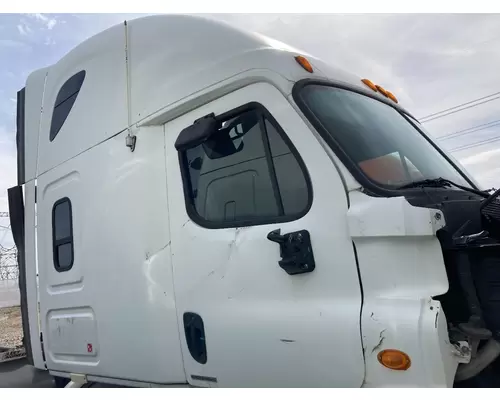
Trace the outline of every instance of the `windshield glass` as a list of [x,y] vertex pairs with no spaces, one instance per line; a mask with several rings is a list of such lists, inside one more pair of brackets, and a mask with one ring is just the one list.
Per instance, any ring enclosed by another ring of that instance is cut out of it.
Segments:
[[302,88],[301,97],[331,137],[368,178],[380,185],[390,188],[396,188],[412,182],[427,179],[444,178],[465,186],[470,186],[462,176],[405,117],[394,108],[375,99],[348,90],[322,85],[311,84]]

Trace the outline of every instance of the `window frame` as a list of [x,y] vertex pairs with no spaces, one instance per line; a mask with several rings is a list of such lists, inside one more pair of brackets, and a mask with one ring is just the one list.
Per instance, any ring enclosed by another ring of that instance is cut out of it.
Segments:
[[[292,97],[299,108],[306,118],[348,170],[364,189],[367,195],[378,197],[399,197],[405,194],[419,194],[423,190],[420,188],[415,188],[399,189],[386,187],[368,178],[361,169],[344,150],[323,125],[301,97],[302,90],[305,86],[312,85],[326,86],[350,91],[370,98],[380,102],[393,108],[407,120],[425,140],[427,140],[438,152],[465,180],[474,189],[478,189],[476,186],[464,173],[446,154],[443,150],[439,148],[435,142],[428,137],[411,119],[418,121],[414,116],[398,104],[355,86],[347,83],[333,82],[329,80],[305,78],[295,83],[292,92]],[[431,190],[444,190],[441,188],[428,188]]]
[[[73,223],[73,218],[72,205],[71,201],[67,196],[58,200],[53,204],[52,211],[52,239],[53,261],[54,267],[57,272],[63,272],[71,270],[74,264],[74,246]],[[58,205],[65,203],[66,201],[69,207],[70,225],[70,236],[66,237],[62,239],[56,240],[55,214],[55,210]],[[65,267],[60,267],[57,251],[59,246],[69,243],[71,244],[71,262],[69,266]]]
[[[185,151],[178,151],[178,158],[182,181],[186,211],[190,219],[199,226],[209,229],[220,229],[246,227],[270,224],[291,222],[299,219],[303,217],[308,213],[312,206],[313,200],[313,190],[312,183],[308,169],[300,154],[275,118],[272,115],[263,105],[257,102],[250,102],[243,105],[218,115],[215,117],[217,121],[225,121],[235,117],[247,111],[256,110],[259,114],[259,125],[261,132],[265,156],[269,171],[278,210],[282,215],[267,217],[259,217],[226,222],[205,220],[197,211],[194,202],[191,198],[192,189],[186,153]],[[265,124],[266,118],[276,130],[278,134],[290,150],[290,152],[295,158],[303,174],[306,184],[308,199],[307,203],[304,209],[299,213],[284,215],[283,203],[269,143],[269,138]]]

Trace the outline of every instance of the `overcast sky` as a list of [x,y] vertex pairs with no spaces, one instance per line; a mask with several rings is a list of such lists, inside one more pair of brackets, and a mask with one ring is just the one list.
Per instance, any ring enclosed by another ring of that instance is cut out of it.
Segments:
[[[346,15],[325,14],[315,15],[223,14],[210,17],[221,19],[245,29],[256,31],[280,40],[382,85],[395,94],[403,105],[418,118],[495,93],[500,91],[500,15],[463,14],[449,15],[442,14]],[[0,211],[8,211],[6,188],[16,185],[15,130],[16,92],[22,88],[29,72],[53,63],[86,38],[126,19],[136,18],[141,15],[109,14],[35,14],[31,15],[3,14],[0,18]],[[500,120],[500,98],[429,122],[425,124],[431,134],[437,137]],[[485,187],[500,187],[500,141],[452,152]],[[451,150],[500,136],[500,125],[492,124],[491,128],[479,130],[443,140],[442,145]],[[11,245],[10,233],[4,231],[1,226],[8,225],[8,220],[0,217],[0,245]]]

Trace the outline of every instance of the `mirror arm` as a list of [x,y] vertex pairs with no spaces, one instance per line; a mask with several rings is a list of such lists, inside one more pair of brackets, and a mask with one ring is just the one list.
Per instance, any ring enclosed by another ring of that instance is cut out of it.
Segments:
[[213,112],[206,115],[195,120],[193,124],[194,125],[203,121],[207,119],[212,119],[217,122],[217,119],[214,113]]

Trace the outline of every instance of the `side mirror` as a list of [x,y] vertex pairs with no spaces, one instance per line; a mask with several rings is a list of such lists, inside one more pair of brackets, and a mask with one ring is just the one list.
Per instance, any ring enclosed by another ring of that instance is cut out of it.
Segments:
[[209,159],[217,159],[226,157],[241,151],[244,147],[244,143],[243,138],[259,121],[253,112],[233,119],[229,122],[223,123],[216,119],[215,114],[210,114],[197,120],[191,125],[182,130],[175,143],[175,147],[178,151],[182,152],[196,147],[202,145],[204,152]]
[[217,131],[218,125],[214,114],[210,114],[195,121],[193,125],[187,127],[181,131],[175,143],[175,148],[179,151],[184,151],[196,147],[204,142]]

